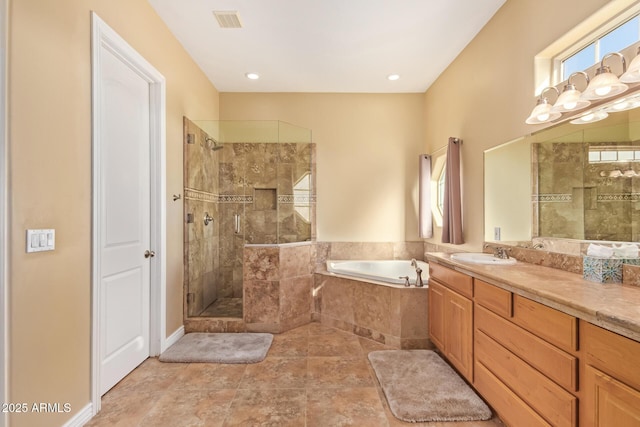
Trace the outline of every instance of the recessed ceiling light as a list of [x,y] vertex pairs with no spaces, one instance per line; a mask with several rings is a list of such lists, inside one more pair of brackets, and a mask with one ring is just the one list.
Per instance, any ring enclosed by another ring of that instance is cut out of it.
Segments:
[[259,74],[251,72],[247,73],[245,75],[248,79],[255,80],[259,79],[260,78]]
[[393,81],[398,80],[400,77],[400,75],[396,74],[391,74],[387,76],[387,78],[388,80]]

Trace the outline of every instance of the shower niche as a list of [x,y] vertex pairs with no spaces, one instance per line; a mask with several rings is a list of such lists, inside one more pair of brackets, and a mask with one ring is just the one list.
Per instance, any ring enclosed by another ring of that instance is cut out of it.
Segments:
[[278,245],[315,240],[315,145],[311,141],[311,131],[279,121],[194,121],[184,118],[184,246],[185,316],[189,318],[243,318],[243,253],[245,245]]

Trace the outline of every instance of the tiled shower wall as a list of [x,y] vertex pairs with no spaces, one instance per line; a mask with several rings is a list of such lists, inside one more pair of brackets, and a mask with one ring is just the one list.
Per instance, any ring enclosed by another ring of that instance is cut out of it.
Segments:
[[[197,315],[218,298],[229,294],[228,289],[217,286],[220,282],[219,271],[219,240],[220,232],[218,195],[219,191],[219,182],[218,175],[220,152],[211,150],[211,143],[206,141],[208,135],[185,117],[184,122],[185,141],[184,146],[184,208],[185,218],[184,241],[184,257],[185,291],[187,297],[185,301],[185,311],[189,316]],[[205,227],[204,223],[205,212],[215,219]],[[187,144],[186,135],[192,135]]]
[[[315,143],[224,143],[221,150],[213,150],[213,140],[206,141],[210,136],[194,123],[184,117],[184,203],[185,225],[184,233],[185,309],[186,316],[197,316],[218,298],[243,298],[243,248],[246,243],[269,244],[309,241],[315,238]],[[205,212],[213,218],[213,222],[204,226]]]
[[[640,234],[640,178],[619,177],[614,178],[600,176],[601,172],[607,173],[615,169],[622,170],[633,169],[634,162],[588,163],[589,146],[600,145],[592,143],[544,143],[532,144],[533,196],[532,202],[534,215],[533,234],[537,236],[593,240],[620,241],[639,241]],[[601,143],[606,146],[616,145],[613,143]]]
[[[226,144],[222,154],[220,166],[220,213],[221,219],[220,242],[221,279],[232,286],[234,298],[242,296],[243,264],[243,245],[248,244],[272,244],[309,241],[315,238],[315,143],[233,143]],[[308,190],[294,190],[294,186],[308,176],[310,185]],[[308,220],[296,212],[309,213]],[[236,227],[235,218],[236,214],[239,218],[239,228]]]

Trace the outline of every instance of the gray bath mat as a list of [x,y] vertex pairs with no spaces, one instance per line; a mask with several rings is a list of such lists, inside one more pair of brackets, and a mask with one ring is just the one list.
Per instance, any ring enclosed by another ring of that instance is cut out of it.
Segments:
[[204,363],[218,363],[233,364],[256,363],[264,360],[273,340],[273,335],[266,333],[189,333],[180,338],[176,343],[159,356],[159,360],[163,362]]
[[385,350],[370,352],[368,357],[384,392],[392,412],[397,419],[410,422],[451,421],[464,421],[487,420],[492,417],[492,412],[487,406],[452,368],[434,352],[429,350]]

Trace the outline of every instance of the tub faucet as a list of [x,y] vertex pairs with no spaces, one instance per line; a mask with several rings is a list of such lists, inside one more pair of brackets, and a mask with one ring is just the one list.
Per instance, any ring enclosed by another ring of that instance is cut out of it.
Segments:
[[423,281],[421,276],[422,270],[421,268],[417,267],[416,268],[416,276],[417,274],[416,281],[416,286],[418,287],[422,287],[424,286]]
[[416,259],[414,258],[412,258],[411,261],[411,267],[418,268]]
[[409,287],[411,285],[410,282],[409,276],[399,276],[399,279],[403,279],[405,280],[404,285],[405,287]]

